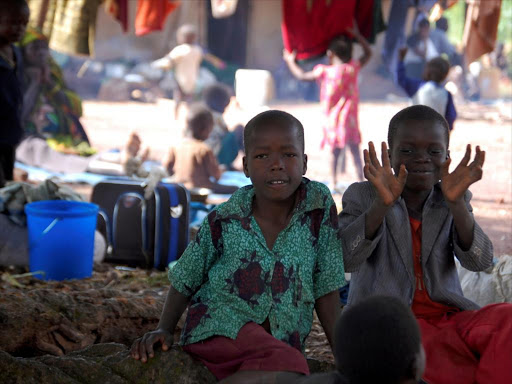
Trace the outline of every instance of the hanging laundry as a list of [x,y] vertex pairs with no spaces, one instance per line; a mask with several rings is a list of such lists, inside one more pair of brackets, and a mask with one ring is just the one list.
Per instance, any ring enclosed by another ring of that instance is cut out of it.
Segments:
[[352,25],[356,4],[356,0],[333,1],[331,0],[282,0],[283,17],[282,22],[282,34],[284,46],[287,51],[297,51],[297,59],[301,60],[323,55],[325,52],[331,39],[342,34]]
[[102,0],[53,0],[49,1],[33,0],[29,0],[28,3],[32,16],[29,23],[30,26],[36,27],[40,26],[44,35],[48,37],[49,43],[49,47],[57,51],[68,54],[91,55],[94,53],[94,48],[96,21],[98,8]]
[[351,27],[355,18],[363,36],[373,42],[374,36],[384,28],[381,9],[381,0],[282,0],[283,17],[282,24],[282,34],[284,46],[288,51],[297,51],[297,59],[303,60],[324,54],[331,40],[335,37],[346,33],[347,28]]
[[372,45],[375,41],[377,34],[385,30],[386,28],[382,13],[382,0],[358,0],[356,4],[355,16],[360,32]]
[[148,34],[154,31],[162,31],[167,16],[177,8],[180,4],[180,0],[138,0],[136,17],[135,22],[135,32],[137,36],[140,36]]
[[128,0],[105,0],[104,8],[106,12],[120,23],[122,27],[123,33],[127,33],[129,28],[128,23]]
[[471,63],[486,53],[493,52],[497,37],[498,24],[500,18],[501,0],[467,0],[468,5],[463,38],[463,42],[465,49],[465,58],[467,64]]
[[211,0],[212,16],[215,18],[225,18],[231,16],[235,13],[238,1],[239,0]]

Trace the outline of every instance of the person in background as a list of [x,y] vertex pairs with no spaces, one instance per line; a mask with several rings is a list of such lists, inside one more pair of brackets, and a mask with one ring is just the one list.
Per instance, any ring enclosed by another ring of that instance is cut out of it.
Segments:
[[135,132],[132,132],[129,137],[124,149],[121,153],[121,163],[123,166],[124,174],[128,176],[147,177],[149,173],[148,170],[144,169],[143,164],[149,157],[150,150],[148,146],[141,152],[141,146],[142,142],[139,135]]
[[0,188],[8,181],[13,180],[13,174],[15,159],[16,147],[20,142],[24,134],[22,120],[23,92],[22,94],[23,71],[22,56],[20,51],[14,44],[24,36],[30,13],[29,8],[25,0],[14,0],[2,3],[0,10]]
[[230,103],[232,92],[226,85],[220,83],[216,83],[204,89],[202,93],[202,98],[205,104],[208,106],[212,113],[214,121],[214,128],[205,143],[209,145],[216,157],[220,165],[228,169],[232,169],[232,164],[238,155],[240,151],[243,151],[243,126],[237,125],[233,130],[229,130],[227,125],[224,119],[223,114]]
[[205,219],[196,237],[168,274],[171,285],[157,329],[136,340],[132,346],[131,353],[134,358],[146,362],[154,356],[154,345],[161,344],[164,351],[172,347],[174,330],[184,310],[189,307],[181,338],[183,349],[204,364],[223,383],[289,383],[310,373],[304,354],[305,340],[311,329],[315,309],[330,345],[334,346],[334,327],[340,311],[338,288],[344,283],[344,275],[341,244],[338,237],[338,221],[336,207],[328,190],[323,184],[303,178],[307,168],[307,157],[304,153],[304,128],[294,116],[282,111],[270,110],[257,115],[247,123],[244,132],[245,156],[243,161],[245,174],[251,179],[252,185],[241,188],[226,202],[216,207]]
[[184,184],[186,188],[206,188],[211,189],[213,193],[226,194],[230,194],[236,191],[239,187],[219,184],[218,181],[221,176],[222,171],[214,154],[211,149],[205,142],[210,135],[214,125],[214,121],[213,116],[207,106],[201,103],[191,104],[187,116],[187,130],[190,137],[186,137],[176,146],[171,147],[164,165],[169,175],[173,175],[176,182]]
[[179,27],[176,34],[177,46],[172,49],[166,56],[153,62],[151,66],[167,70],[173,69],[176,82],[176,88],[173,92],[173,98],[175,103],[174,116],[176,120],[178,116],[179,107],[182,102],[189,103],[193,101],[195,95],[200,66],[203,59],[206,60],[216,67],[220,68],[224,68],[224,62],[215,56],[205,52],[197,42],[197,29],[194,25],[186,24]]
[[449,72],[450,68],[449,64],[443,57],[437,57],[428,61],[424,69],[422,79],[411,78],[407,76],[404,61],[408,48],[404,47],[399,50],[399,59],[397,67],[397,82],[412,100],[413,104],[420,104],[429,106],[445,117],[448,123],[450,131],[453,130],[457,114],[454,103],[452,94],[444,87],[444,82]]
[[335,336],[335,359],[336,371],[323,374],[315,374],[307,378],[296,381],[296,384],[366,384],[370,383],[387,384],[405,384],[424,383],[421,378],[425,368],[425,353],[421,343],[420,329],[412,311],[397,298],[389,296],[373,296],[343,310],[342,314],[336,325]]
[[364,152],[366,182],[352,184],[342,196],[343,208],[340,215],[341,238],[346,269],[352,272],[348,308],[373,295],[388,295],[396,297],[411,308],[419,324],[427,360],[424,381],[431,383],[483,383],[504,384],[512,382],[512,321],[512,304],[506,303],[488,305],[482,308],[463,295],[454,259],[458,258],[463,268],[473,271],[483,271],[492,265],[493,245],[475,219],[471,202],[472,195],[468,188],[482,178],[485,153],[477,145],[475,157],[471,162],[471,145],[467,145],[465,154],[459,164],[450,172],[449,129],[444,117],[431,108],[423,105],[414,105],[398,112],[389,123],[388,136],[389,150],[383,141],[381,148],[381,162],[379,162],[373,143],[369,142],[369,150]]
[[444,17],[440,17],[436,22],[436,28],[430,31],[430,38],[434,45],[439,55],[446,55],[449,62],[451,66],[460,65],[464,70],[463,56],[457,52],[456,48],[449,40],[447,36],[447,32],[449,27],[448,20]]
[[409,36],[407,40],[407,45],[408,49],[406,55],[403,59],[407,76],[413,78],[420,78],[426,64],[430,60],[440,55],[439,54],[432,41],[430,38],[430,24],[427,18],[420,18],[414,33]]
[[358,59],[352,59],[352,43],[347,37],[338,37],[331,42],[327,51],[327,56],[329,60],[329,65],[318,64],[311,72],[305,72],[297,65],[295,53],[283,51],[283,56],[292,74],[298,79],[308,81],[320,81],[321,91],[320,99],[325,113],[324,136],[322,142],[322,148],[326,145],[331,148],[332,154],[331,172],[332,176],[332,190],[337,189],[338,173],[338,164],[341,159],[341,173],[345,172],[345,156],[346,146],[350,149],[353,156],[357,174],[359,179],[363,179],[361,155],[360,150],[361,136],[359,128],[358,115],[359,94],[358,83],[358,75],[361,68],[367,63],[371,56],[371,48],[368,42],[360,33],[355,20],[354,27],[348,31],[363,48],[363,55]]
[[90,148],[88,137],[79,119],[82,115],[82,102],[79,96],[67,87],[61,69],[50,55],[47,38],[37,30],[29,28],[19,44],[22,49],[24,61],[24,106],[23,111],[24,127],[27,134],[38,136],[47,140],[52,149],[68,153],[89,155],[95,152]]

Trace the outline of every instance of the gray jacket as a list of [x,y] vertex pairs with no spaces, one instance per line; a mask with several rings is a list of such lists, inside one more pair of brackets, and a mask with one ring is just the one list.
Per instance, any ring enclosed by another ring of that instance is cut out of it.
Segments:
[[[342,199],[343,207],[340,217],[341,233],[345,271],[352,273],[348,304],[353,304],[371,295],[382,294],[400,297],[406,304],[411,305],[414,296],[415,278],[413,263],[410,223],[404,200],[400,197],[388,212],[374,239],[370,240],[365,238],[365,213],[377,195],[373,187],[369,182],[353,183],[345,192]],[[469,250],[465,251],[459,247],[452,216],[438,184],[434,187],[423,208],[422,229],[421,260],[425,285],[432,300],[465,310],[479,309],[478,305],[467,299],[463,295],[454,261],[454,254],[465,268],[472,271],[481,271],[492,265],[493,247],[491,241],[475,221],[473,242]],[[472,194],[467,190],[464,199],[471,213],[470,201]]]

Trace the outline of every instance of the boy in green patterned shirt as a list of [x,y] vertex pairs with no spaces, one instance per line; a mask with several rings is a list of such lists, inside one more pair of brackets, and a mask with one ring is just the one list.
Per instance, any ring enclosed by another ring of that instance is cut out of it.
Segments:
[[206,218],[194,242],[190,245],[169,274],[171,285],[157,329],[136,340],[132,347],[132,356],[144,362],[154,354],[153,346],[159,342],[165,351],[173,344],[173,332],[182,313],[189,304],[189,309],[180,342],[187,352],[204,363],[217,378],[227,383],[244,383],[259,382],[270,383],[289,382],[309,373],[308,366],[303,354],[305,338],[310,331],[315,308],[332,348],[334,326],[339,310],[338,288],[345,283],[341,244],[338,234],[337,210],[328,189],[322,184],[303,178],[307,168],[307,157],[304,153],[304,132],[301,123],[290,114],[280,111],[266,111],[253,118],[244,129],[245,155],[243,161],[245,175],[251,178],[252,184],[235,192],[228,202],[220,205]]

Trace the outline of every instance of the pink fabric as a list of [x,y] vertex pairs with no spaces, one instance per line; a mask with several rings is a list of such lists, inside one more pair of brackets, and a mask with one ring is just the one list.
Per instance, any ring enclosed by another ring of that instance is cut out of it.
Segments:
[[185,345],[183,349],[206,366],[219,381],[239,371],[282,371],[295,372],[308,375],[309,371],[307,361],[301,352],[295,348],[275,338],[260,325],[250,322],[241,328],[235,340],[222,336],[216,336],[194,344]]
[[360,64],[358,60],[351,60],[350,62],[338,65],[318,65],[312,70],[317,74],[321,89],[320,98],[327,120],[324,125],[324,136],[321,144],[322,148],[327,145],[333,148],[344,148],[347,143],[354,144],[359,144],[361,140],[358,121],[358,113],[359,93],[357,80],[360,68]]
[[446,384],[456,383],[461,384],[486,383],[501,384],[512,383],[512,304],[490,304],[477,311],[464,311],[436,317],[418,319],[422,335],[422,342],[426,352],[427,363],[424,379],[427,383]]

